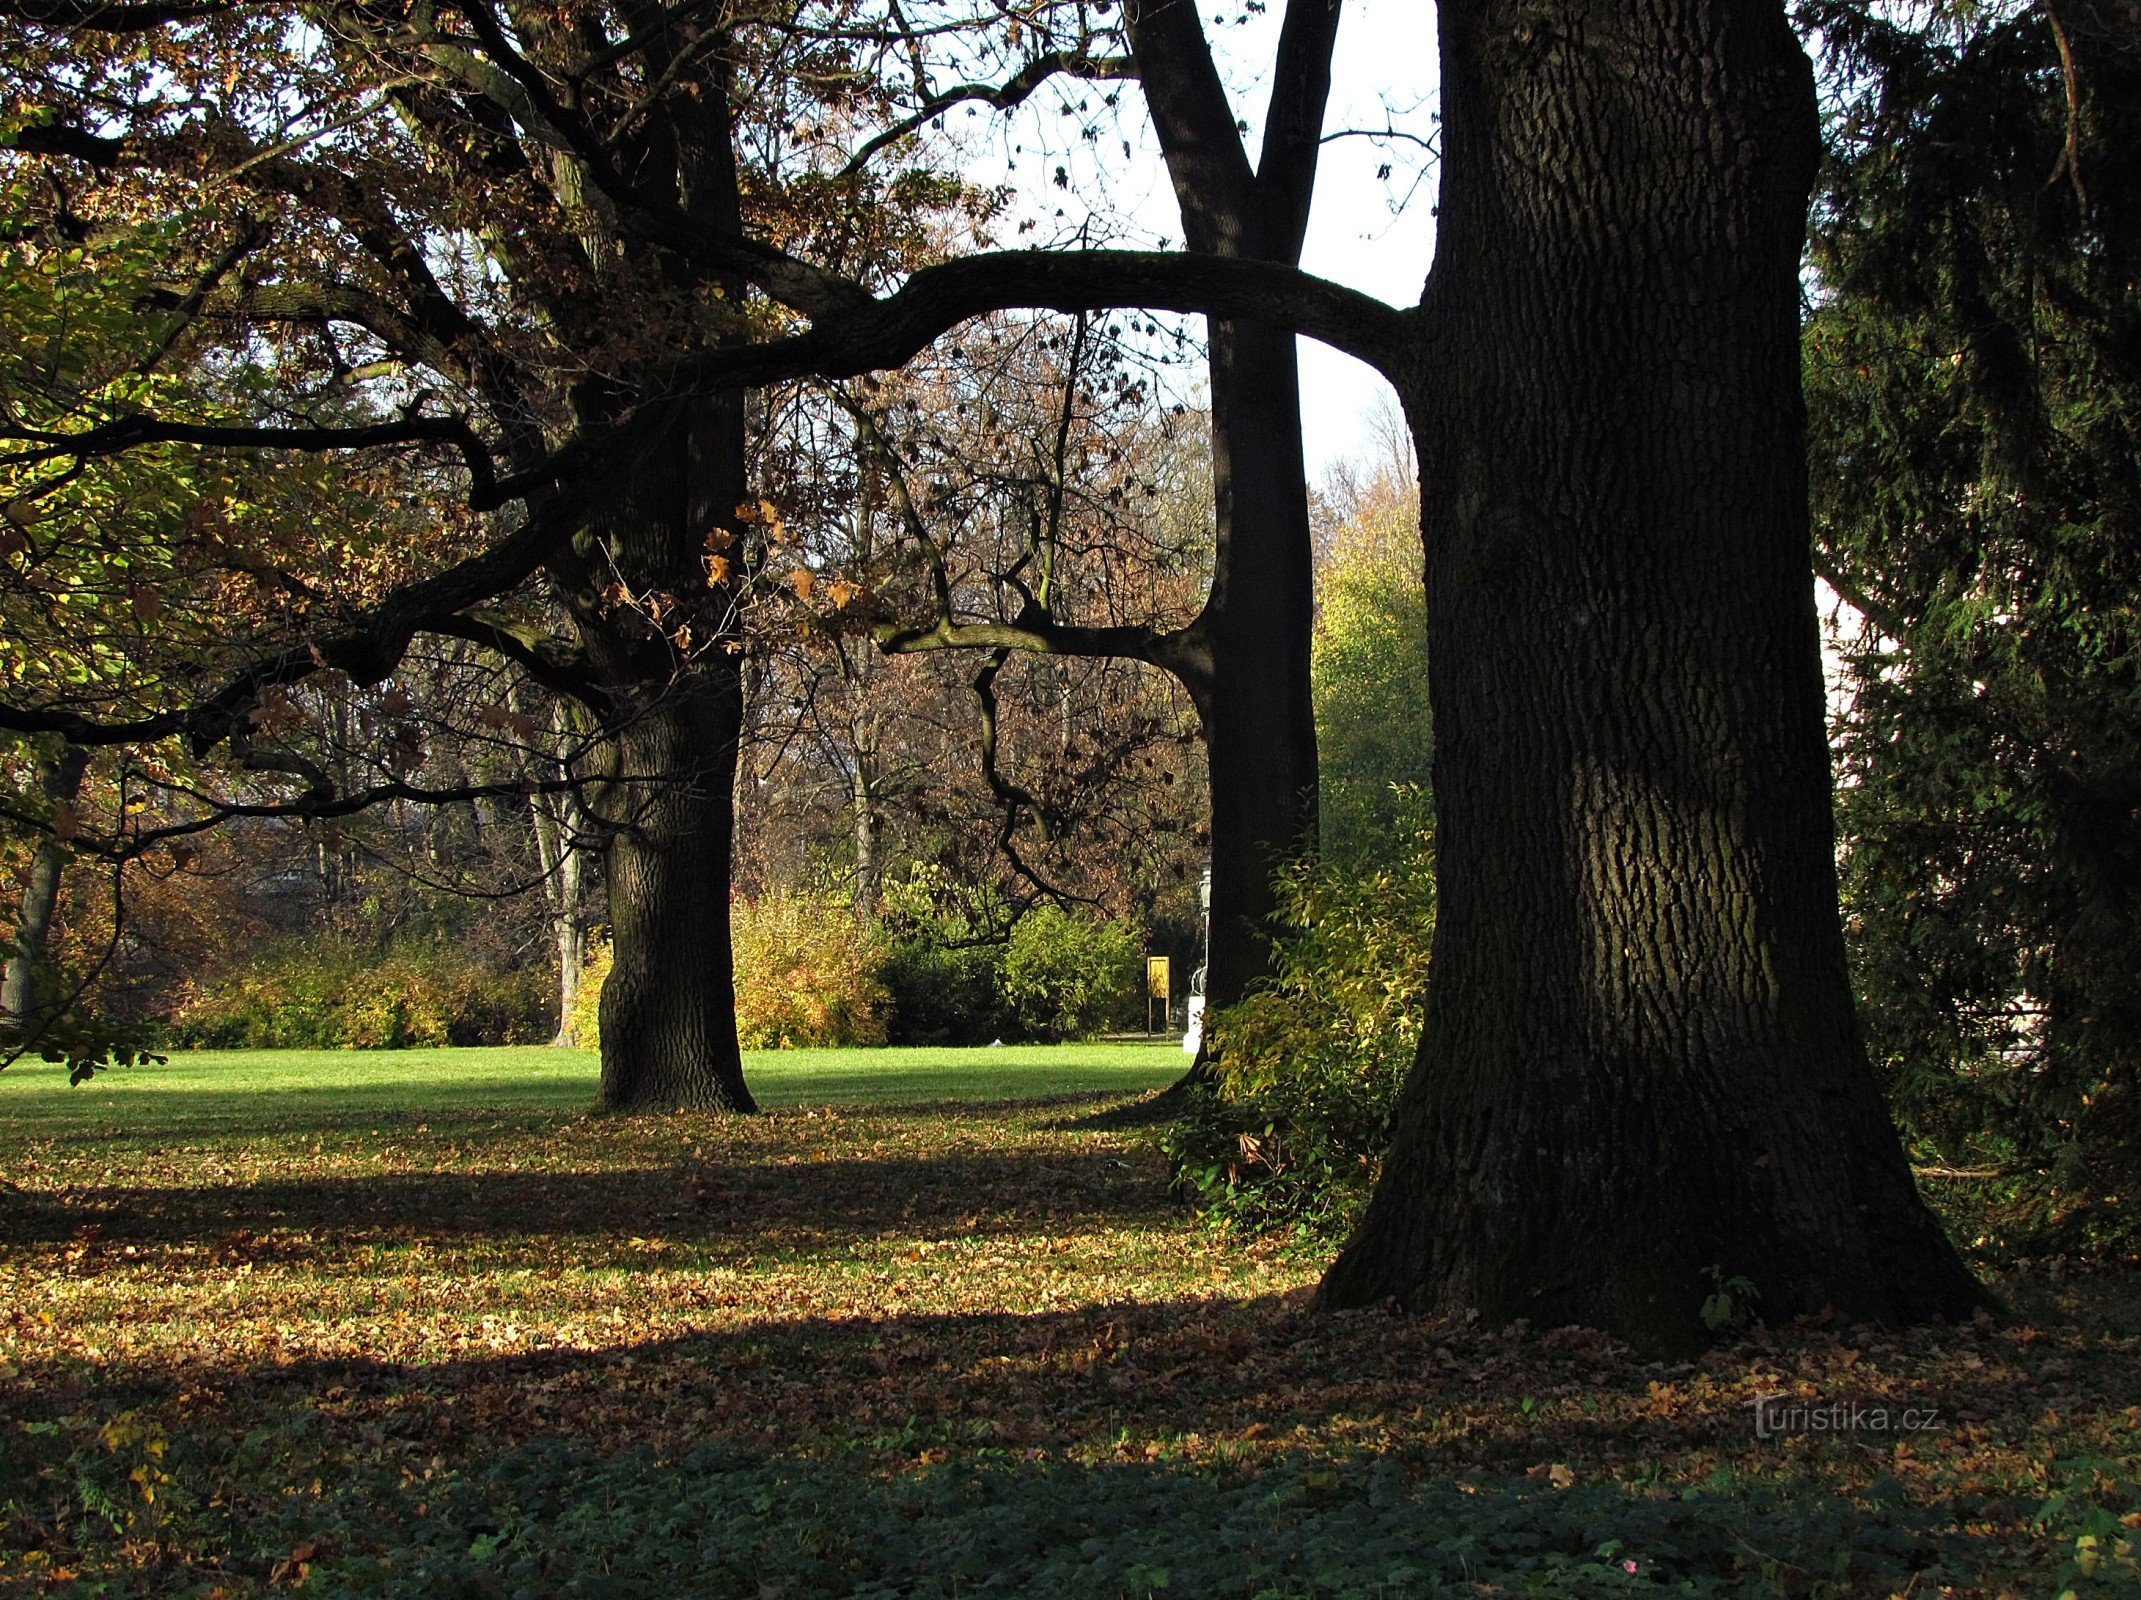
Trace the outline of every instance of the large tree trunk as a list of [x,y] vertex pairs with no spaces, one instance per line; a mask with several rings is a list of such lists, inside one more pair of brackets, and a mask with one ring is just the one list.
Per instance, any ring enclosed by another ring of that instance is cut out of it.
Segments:
[[622,772],[649,780],[624,783],[607,860],[614,963],[601,997],[601,1106],[608,1110],[701,1109],[754,1110],[756,1105],[743,1079],[734,1013],[729,874],[734,817],[733,790],[743,706],[740,671],[732,657],[721,657],[680,671],[616,736]]
[[[635,418],[650,440],[639,475],[618,489],[582,541],[585,567],[615,575],[598,608],[580,614],[590,662],[616,695],[609,739],[617,781],[606,791],[610,840],[605,869],[614,961],[600,1001],[602,1109],[757,1109],[743,1078],[736,1027],[730,913],[736,777],[744,718],[742,661],[745,552],[738,512],[747,500],[747,406],[744,391],[734,390],[664,405],[642,401]],[[698,80],[689,110],[651,136],[636,157],[674,186],[678,202],[699,224],[735,241],[743,238],[725,48],[687,67],[664,44],[653,52]],[[697,268],[669,259],[662,268],[678,289],[704,290],[710,282]],[[743,283],[727,276],[712,285],[732,304],[742,300]],[[599,381],[580,397],[600,410],[608,401]],[[708,565],[717,542],[727,551],[725,570]]]
[[1984,1299],[1920,1199],[1869,1072],[1855,1026],[1837,907],[1799,392],[1798,263],[1818,137],[1811,71],[1774,0],[1444,0],[1441,13],[1445,157],[1439,256],[1423,302],[1424,338],[1405,397],[1421,446],[1440,910],[1423,1041],[1371,1209],[1322,1287],[1329,1305],[1396,1299],[1424,1310],[1607,1328],[1658,1349],[1698,1343],[1711,1275],[1749,1280],[1770,1319],[1820,1311],[1890,1323],[1967,1313]]
[[590,662],[618,699],[607,734],[611,770],[599,804],[610,837],[605,867],[614,962],[601,998],[601,1107],[617,1111],[700,1108],[755,1110],[743,1078],[735,1023],[729,889],[735,778],[743,720],[742,672],[737,653],[736,582],[709,585],[703,561],[708,531],[733,521],[745,489],[745,407],[740,393],[680,405],[665,422],[635,482],[621,485],[593,530],[626,591],[597,616],[582,619]]
[[[15,1032],[30,1024],[37,999],[37,984],[57,907],[68,846],[57,832],[44,834],[37,845],[23,889],[15,931],[0,979],[0,1036]],[[75,805],[87,765],[88,751],[68,744],[51,761],[39,763],[45,797],[56,813]]]

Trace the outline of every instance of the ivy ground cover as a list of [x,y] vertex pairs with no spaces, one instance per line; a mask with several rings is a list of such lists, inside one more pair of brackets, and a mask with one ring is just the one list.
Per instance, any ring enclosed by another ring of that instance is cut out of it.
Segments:
[[1310,1304],[1320,1256],[1302,1244],[1212,1231],[1177,1202],[1155,1148],[1153,1091],[1180,1069],[1168,1047],[1069,1046],[1003,1051],[792,1052],[751,1062],[766,1116],[593,1119],[589,1059],[554,1050],[201,1056],[72,1091],[34,1070],[0,1077],[0,1589],[52,1595],[710,1596],[1683,1594],[2084,1596],[2140,1593],[2141,1298],[2129,1277],[2006,1279],[2007,1318],[1900,1337],[1817,1325],[1751,1332],[1694,1362],[1654,1363],[1580,1330],[1491,1330],[1382,1312],[1327,1316]]

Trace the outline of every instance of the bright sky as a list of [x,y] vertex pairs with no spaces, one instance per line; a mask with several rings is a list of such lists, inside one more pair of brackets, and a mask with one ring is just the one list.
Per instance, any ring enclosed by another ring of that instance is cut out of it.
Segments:
[[[1431,253],[1433,185],[1420,142],[1433,137],[1434,9],[1420,0],[1344,0],[1323,153],[1303,268],[1402,306],[1417,301]],[[1017,192],[1016,213],[1037,223],[1028,240],[1065,243],[1082,226],[1094,231],[1091,242],[1180,243],[1176,205],[1134,86],[1122,86],[1120,120],[1098,120],[1110,85],[1066,83],[1045,91],[973,149],[971,173],[983,182],[1009,182]],[[1381,377],[1347,356],[1303,340],[1302,381],[1305,449],[1312,482],[1333,462],[1369,449],[1368,416],[1389,392]],[[1256,16],[1211,0],[1197,0],[1241,118],[1250,125],[1249,149],[1257,150],[1280,0]],[[1406,137],[1360,137],[1349,132],[1394,129]],[[977,130],[990,112],[952,121]],[[1054,181],[1060,167],[1068,188]]]

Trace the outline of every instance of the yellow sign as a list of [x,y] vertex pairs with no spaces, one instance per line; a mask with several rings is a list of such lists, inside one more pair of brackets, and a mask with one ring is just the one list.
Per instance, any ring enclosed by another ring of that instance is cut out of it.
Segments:
[[1170,958],[1163,956],[1147,958],[1147,990],[1149,999],[1165,1002],[1171,1000],[1171,965]]

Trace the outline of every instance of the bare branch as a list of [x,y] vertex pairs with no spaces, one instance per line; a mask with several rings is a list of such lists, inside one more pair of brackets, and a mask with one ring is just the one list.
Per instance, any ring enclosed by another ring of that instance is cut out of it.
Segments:
[[179,443],[209,447],[325,453],[420,443],[444,443],[456,449],[471,478],[470,508],[489,511],[553,476],[555,471],[500,480],[489,449],[463,418],[417,416],[386,423],[346,427],[198,424],[141,415],[124,417],[76,431],[51,431],[0,423],[0,437],[19,440],[36,447],[0,456],[0,469],[54,459],[114,456],[153,443]]
[[854,176],[879,152],[960,104],[979,103],[1004,111],[1016,108],[1053,77],[1064,76],[1087,80],[1125,80],[1136,78],[1135,62],[1129,57],[1091,57],[1080,51],[1058,51],[1037,56],[1000,84],[964,83],[929,97],[921,107],[865,141],[838,174],[843,178]]

